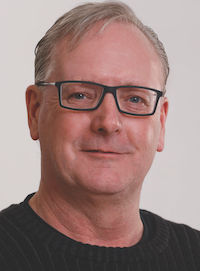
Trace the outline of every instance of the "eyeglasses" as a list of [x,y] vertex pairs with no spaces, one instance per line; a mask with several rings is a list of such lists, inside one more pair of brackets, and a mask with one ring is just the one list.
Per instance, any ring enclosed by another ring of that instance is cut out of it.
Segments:
[[115,99],[116,105],[119,111],[126,114],[137,116],[145,116],[152,115],[155,113],[160,96],[161,98],[165,94],[161,91],[151,88],[139,86],[108,86],[88,81],[74,81],[46,82],[41,81],[36,83],[37,86],[56,86],[58,90],[59,102],[60,106],[67,109],[81,111],[88,111],[97,109],[101,104],[103,100],[106,93],[111,93]]

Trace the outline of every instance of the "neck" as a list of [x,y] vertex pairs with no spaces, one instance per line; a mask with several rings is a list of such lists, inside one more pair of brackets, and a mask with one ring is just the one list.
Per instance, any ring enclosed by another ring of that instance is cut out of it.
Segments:
[[37,214],[50,225],[65,235],[77,241],[88,244],[109,247],[128,247],[134,245],[140,241],[143,231],[143,226],[139,212],[139,197],[130,196],[130,199],[121,195],[90,195],[71,191],[63,195],[63,191],[59,192],[54,189],[50,189],[41,182],[40,189],[30,200],[30,205]]

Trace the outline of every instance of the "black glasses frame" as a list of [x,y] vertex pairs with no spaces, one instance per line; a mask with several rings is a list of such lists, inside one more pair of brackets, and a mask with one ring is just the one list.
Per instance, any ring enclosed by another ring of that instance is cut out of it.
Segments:
[[[35,82],[37,86],[56,86],[58,90],[59,101],[60,107],[78,111],[91,111],[96,109],[100,106],[103,101],[104,97],[107,94],[105,93],[109,93],[113,94],[117,107],[120,113],[121,112],[129,115],[138,116],[147,116],[152,115],[155,113],[158,103],[159,99],[163,96],[164,96],[164,92],[161,91],[156,89],[147,87],[132,85],[109,86],[108,86],[97,83],[89,81],[74,81],[70,80],[71,81],[46,82],[44,81]],[[65,106],[62,104],[61,93],[61,85],[65,83],[85,83],[102,87],[103,88],[103,92],[101,97],[98,103],[95,107],[87,109],[81,109],[73,108]],[[144,114],[137,114],[128,112],[121,110],[119,105],[118,102],[116,93],[117,89],[121,88],[125,88],[123,87],[137,88],[149,90],[155,92],[157,96],[154,108],[152,113]]]

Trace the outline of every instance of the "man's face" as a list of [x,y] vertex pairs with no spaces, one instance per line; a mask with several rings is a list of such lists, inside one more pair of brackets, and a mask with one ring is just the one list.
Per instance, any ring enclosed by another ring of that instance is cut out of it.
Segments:
[[[156,113],[152,116],[139,117],[127,115],[119,112],[116,106],[114,98],[110,93],[106,94],[103,102],[97,110],[81,112],[64,109],[59,106],[58,96],[56,87],[49,86],[43,90],[43,97],[37,113],[37,125],[31,129],[32,137],[40,140],[42,155],[42,177],[47,179],[56,186],[72,188],[99,194],[112,194],[131,191],[139,191],[143,180],[151,165],[156,151],[161,151],[163,148],[165,119],[167,111],[167,101],[162,99],[159,103]],[[132,26],[118,23],[112,23],[102,33],[94,34],[99,30],[99,25],[94,26],[74,50],[67,52],[67,40],[59,42],[54,52],[52,70],[47,82],[67,80],[78,80],[91,81],[111,86],[122,85],[139,85],[159,89],[163,89],[163,75],[160,61],[151,44],[138,29]]]

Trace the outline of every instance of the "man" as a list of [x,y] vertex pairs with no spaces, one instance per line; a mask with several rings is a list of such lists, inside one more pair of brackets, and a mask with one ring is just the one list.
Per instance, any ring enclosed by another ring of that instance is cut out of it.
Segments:
[[157,39],[156,34],[138,20],[128,6],[120,2],[87,3],[77,7],[64,15],[49,29],[36,48],[35,73],[35,84],[28,87],[26,94],[29,127],[32,139],[39,140],[41,148],[41,180],[38,192],[29,196],[20,205],[13,205],[0,213],[0,256],[1,270],[147,270],[200,270],[200,233],[186,226],[167,221],[150,212],[139,209],[140,194],[143,181],[152,163],[156,151],[162,151],[164,146],[165,123],[168,109],[168,101],[165,95],[165,86],[169,70],[167,59],[162,43]]

